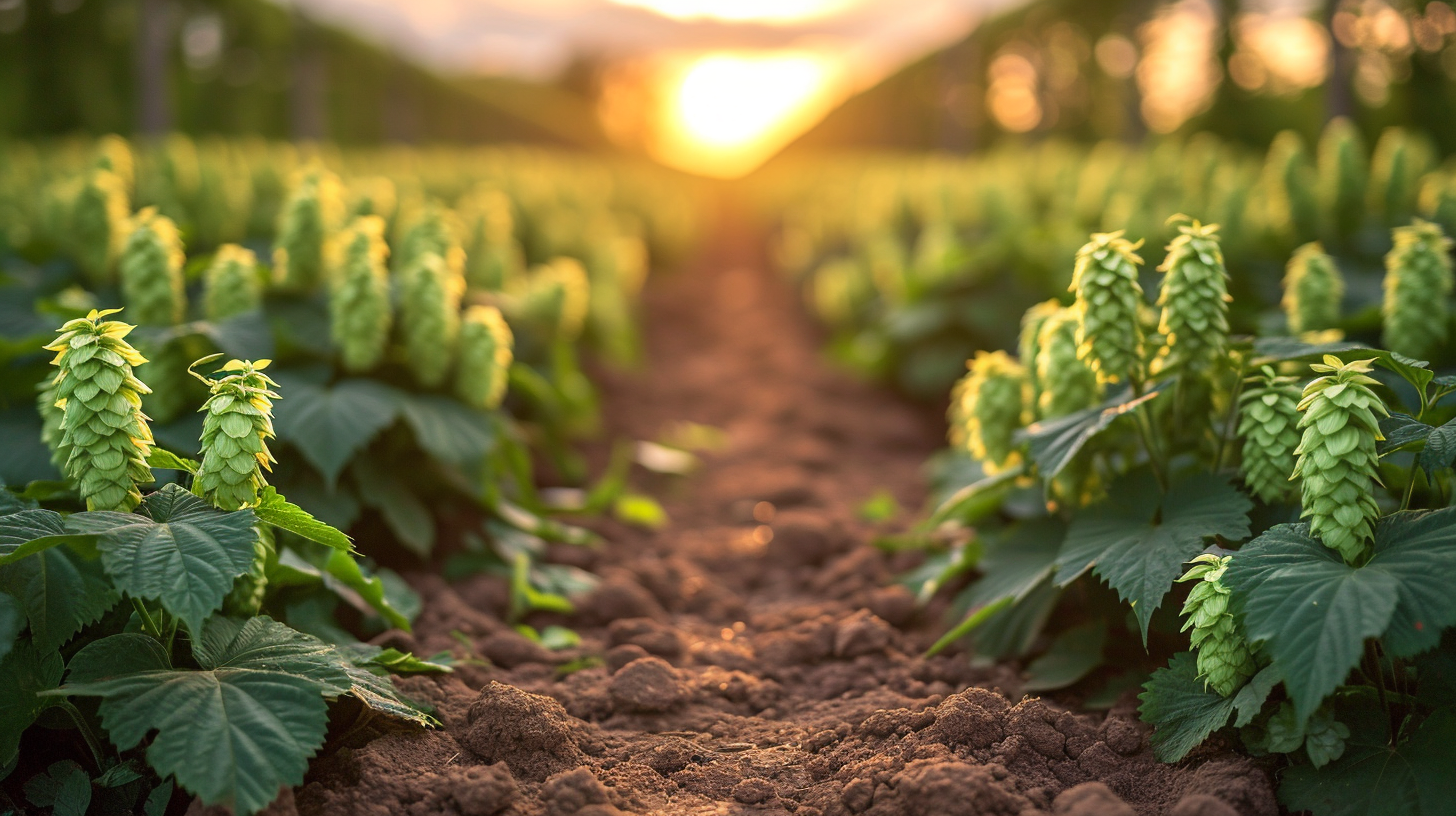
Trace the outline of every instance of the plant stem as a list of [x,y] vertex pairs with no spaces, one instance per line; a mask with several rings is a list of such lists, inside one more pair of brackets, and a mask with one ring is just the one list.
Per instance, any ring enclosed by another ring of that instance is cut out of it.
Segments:
[[1239,402],[1245,382],[1245,375],[1244,358],[1241,354],[1236,378],[1223,428],[1220,434],[1219,444],[1213,466],[1213,470],[1216,474],[1221,468],[1231,440],[1235,433]]
[[145,606],[139,599],[131,598],[131,602],[135,611],[141,619],[144,631],[161,641],[165,642],[165,639],[161,631],[148,612]]
[[1392,726],[1392,740],[1395,735],[1392,718],[1392,713],[1386,690],[1383,668],[1379,656],[1375,640],[1366,640],[1366,647],[1367,659],[1371,662],[1374,672],[1374,679],[1376,684],[1379,700],[1387,720]]
[[[1167,494],[1168,484],[1160,460],[1160,452],[1154,441],[1155,437],[1150,416],[1150,409],[1146,403],[1133,410],[1135,424],[1138,429],[1140,439],[1148,456],[1149,462],[1162,493]],[[1132,377],[1130,384],[1134,398],[1139,400],[1144,394],[1143,385],[1140,380]]]
[[105,755],[99,738],[89,724],[80,710],[68,700],[63,699],[57,705],[73,720],[92,754],[99,772],[103,772],[108,769],[105,760]]
[[1400,509],[1402,511],[1409,509],[1412,499],[1417,478],[1419,458],[1418,456],[1413,460],[1408,477],[1408,483],[1406,487]]

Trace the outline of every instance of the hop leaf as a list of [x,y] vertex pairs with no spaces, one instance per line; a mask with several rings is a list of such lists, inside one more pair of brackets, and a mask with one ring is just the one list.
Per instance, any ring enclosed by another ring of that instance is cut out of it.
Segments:
[[1296,335],[1330,329],[1340,321],[1340,308],[1345,286],[1343,277],[1333,260],[1318,242],[1311,242],[1296,249],[1287,265],[1283,284],[1284,292],[1281,303],[1287,317],[1289,330]]
[[218,372],[221,376],[211,380],[203,378],[212,393],[202,409],[206,413],[201,438],[202,460],[193,485],[193,491],[222,510],[232,511],[256,504],[261,491],[267,484],[263,474],[274,461],[266,442],[273,437],[272,402],[279,397],[271,388],[277,384],[263,372],[269,362],[231,360]]
[[180,322],[185,315],[186,301],[182,269],[185,258],[180,235],[173,221],[157,212],[156,208],[150,207],[137,213],[120,260],[120,274],[123,295],[131,317],[143,325],[169,326]]
[[1025,312],[1022,318],[1018,346],[1019,361],[1027,369],[1032,403],[1039,408],[1041,391],[1040,362],[1042,344],[1042,330],[1049,318],[1063,311],[1061,304],[1055,298],[1034,305]]
[[985,464],[987,471],[1000,471],[1014,464],[1017,456],[1013,444],[1013,433],[1023,425],[1023,416],[1026,406],[1026,373],[1023,367],[1003,352],[980,351],[968,365],[969,371],[954,387],[949,412],[951,442]]
[[452,271],[440,255],[431,252],[423,254],[405,277],[401,294],[400,317],[406,357],[418,381],[428,387],[438,386],[444,381],[454,357],[458,338],[460,301],[464,290],[464,279]]
[[219,248],[203,276],[203,304],[205,317],[212,321],[219,321],[238,314],[256,310],[260,307],[262,299],[262,283],[258,275],[256,254],[252,251],[235,244],[225,244]]
[[513,338],[510,328],[497,308],[490,306],[474,306],[467,310],[463,317],[460,335],[460,357],[455,390],[462,400],[471,406],[485,410],[493,410],[499,406],[505,394],[509,372],[513,357]]
[[1075,292],[1079,321],[1077,339],[1079,346],[1078,356],[1095,372],[1100,384],[1118,383],[1138,376],[1143,352],[1143,333],[1138,320],[1139,307],[1143,302],[1143,293],[1137,279],[1137,266],[1143,261],[1135,252],[1137,246],[1124,239],[1120,232],[1093,234],[1091,241],[1078,250],[1071,290]]
[[116,263],[128,238],[129,205],[125,181],[117,174],[105,169],[95,169],[88,175],[76,198],[71,220],[79,264],[90,281],[98,285],[111,282]]
[[1447,301],[1453,288],[1453,275],[1449,252],[1451,242],[1435,224],[1417,219],[1410,225],[1392,230],[1394,245],[1385,258],[1386,274],[1384,282],[1383,321],[1383,343],[1389,350],[1420,360],[1430,359],[1446,338],[1448,319]]
[[1230,297],[1228,293],[1228,277],[1217,235],[1217,225],[1204,225],[1195,220],[1178,225],[1178,234],[1169,245],[1167,257],[1159,269],[1165,273],[1157,303],[1162,308],[1159,331],[1166,337],[1158,365],[1163,371],[1189,373],[1205,371],[1224,357],[1229,329],[1227,314]]
[[1295,451],[1298,458],[1293,475],[1301,478],[1303,517],[1309,517],[1311,533],[1353,565],[1360,561],[1368,549],[1374,521],[1379,515],[1373,489],[1378,480],[1376,441],[1383,439],[1378,426],[1378,415],[1389,415],[1384,405],[1369,387],[1378,381],[1366,376],[1374,360],[1343,363],[1334,356],[1325,356],[1324,363],[1310,366],[1324,375],[1306,385],[1298,408],[1302,413],[1298,426],[1302,431],[1302,439]]
[[281,212],[274,252],[274,278],[279,285],[296,290],[308,290],[321,280],[324,272],[324,248],[329,235],[339,226],[343,213],[341,188],[337,176],[315,164],[302,170]]
[[1079,323],[1074,310],[1062,308],[1042,321],[1035,366],[1036,378],[1042,386],[1037,405],[1039,417],[1045,419],[1058,418],[1092,406],[1099,401],[1101,394],[1096,375],[1078,355],[1077,335]]
[[1193,629],[1190,642],[1197,653],[1197,675],[1222,696],[1229,697],[1254,675],[1258,668],[1244,632],[1228,609],[1231,591],[1221,581],[1231,557],[1204,554],[1192,559],[1192,566],[1178,581],[1198,581],[1185,602],[1182,613],[1187,619],[1182,630]]
[[1240,416],[1238,432],[1243,441],[1241,469],[1246,485],[1266,502],[1280,501],[1288,497],[1292,489],[1291,477],[1295,464],[1295,451],[1300,441],[1298,404],[1303,396],[1293,377],[1279,377],[1271,367],[1264,366],[1257,386],[1246,389],[1240,398]]
[[388,251],[383,238],[384,222],[379,216],[365,216],[359,218],[338,236],[334,245],[336,260],[331,276],[330,323],[334,346],[339,350],[344,366],[351,371],[364,371],[372,368],[384,357],[392,321],[388,275],[385,264]]
[[147,360],[124,339],[134,326],[102,319],[114,311],[93,311],[86,317],[66,322],[47,349],[58,352],[52,363],[60,369],[54,382],[57,405],[63,408],[62,434],[56,450],[69,450],[63,472],[73,481],[89,510],[130,511],[142,500],[136,484],[153,481],[146,460],[154,441],[141,408],[142,396],[151,391],[132,372]]

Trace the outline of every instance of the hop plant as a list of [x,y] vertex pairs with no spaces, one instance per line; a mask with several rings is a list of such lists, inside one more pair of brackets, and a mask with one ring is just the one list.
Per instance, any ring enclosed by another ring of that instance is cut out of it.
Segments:
[[122,182],[124,192],[130,192],[135,187],[135,159],[130,146],[124,138],[114,134],[108,134],[98,139],[94,163],[94,167],[111,172]]
[[1241,468],[1245,484],[1266,502],[1280,501],[1288,497],[1292,489],[1291,477],[1295,464],[1295,451],[1300,442],[1298,404],[1301,399],[1301,391],[1293,377],[1279,377],[1272,367],[1265,366],[1256,380],[1257,385],[1246,389],[1240,397],[1240,416],[1238,432],[1243,441]]
[[373,368],[383,357],[387,347],[392,320],[389,280],[385,262],[388,252],[384,239],[384,222],[379,216],[364,216],[356,220],[337,237],[335,267],[331,275],[330,321],[332,338],[346,368],[352,371],[363,371]]
[[1198,676],[1222,696],[1228,697],[1240,688],[1259,668],[1242,629],[1228,608],[1231,591],[1221,581],[1231,557],[1204,554],[1192,559],[1192,566],[1178,581],[1199,581],[1190,592],[1181,612],[1186,618],[1182,631],[1192,629],[1191,644],[1197,652]]
[[1339,322],[1341,304],[1344,294],[1344,279],[1334,261],[1318,242],[1311,242],[1296,249],[1287,265],[1283,284],[1284,292],[1281,303],[1287,317],[1289,329],[1295,335],[1332,328]]
[[1385,225],[1393,226],[1409,218],[1414,209],[1417,175],[1415,150],[1411,149],[1410,138],[1402,128],[1392,127],[1384,130],[1377,141],[1371,160],[1368,196],[1370,209],[1383,217]]
[[1318,173],[1317,193],[1322,209],[1332,217],[1334,230],[1338,236],[1350,236],[1358,230],[1365,216],[1365,188],[1368,172],[1366,154],[1364,143],[1353,123],[1345,117],[1337,117],[1328,123],[1320,138],[1317,154]]
[[150,207],[137,213],[132,230],[126,242],[120,261],[120,273],[123,296],[131,317],[143,325],[169,326],[180,322],[185,315],[186,301],[182,269],[185,258],[180,235],[173,221]]
[[1022,426],[1026,402],[1027,378],[1025,368],[1003,352],[980,351],[968,365],[969,372],[954,387],[949,415],[952,443],[983,463],[988,472],[998,472],[1015,464],[1017,456],[1013,443],[1013,433]]
[[1138,281],[1137,267],[1143,261],[1135,252],[1138,246],[1127,241],[1119,232],[1093,234],[1091,240],[1078,251],[1071,290],[1075,292],[1079,323],[1077,337],[1078,355],[1096,374],[1099,384],[1115,384],[1138,376],[1143,352],[1143,333],[1138,321],[1139,306],[1143,303],[1143,293]]
[[1302,479],[1302,517],[1309,517],[1311,532],[1352,566],[1360,560],[1372,535],[1372,526],[1379,513],[1372,488],[1378,482],[1376,442],[1383,439],[1378,426],[1378,416],[1389,415],[1384,405],[1370,387],[1378,382],[1367,375],[1374,360],[1344,362],[1327,354],[1323,363],[1310,366],[1315,372],[1325,374],[1306,385],[1297,408],[1303,413],[1298,424],[1303,436],[1296,450],[1297,462],[1292,475]]
[[76,196],[71,221],[79,265],[93,285],[111,283],[116,262],[126,244],[130,208],[125,183],[119,175],[104,169],[96,169],[90,173]]
[[464,288],[463,278],[453,273],[440,255],[430,252],[421,256],[403,282],[400,301],[400,321],[406,357],[418,381],[428,387],[435,387],[444,382],[455,354],[460,316],[460,303]]
[[1018,345],[1018,359],[1027,370],[1032,404],[1039,409],[1041,390],[1040,366],[1042,329],[1049,319],[1064,309],[1055,298],[1034,305],[1027,310],[1022,317]]
[[69,446],[64,443],[64,409],[58,405],[57,385],[53,379],[43,379],[37,388],[37,407],[42,420],[41,440],[51,452],[50,461],[58,472],[65,473],[70,451]]
[[296,290],[308,290],[319,282],[324,272],[324,246],[329,236],[337,227],[343,216],[342,194],[338,176],[316,165],[305,169],[299,176],[280,214],[274,251],[274,278],[279,285]]
[[551,338],[571,341],[580,335],[590,308],[590,283],[586,272],[578,260],[559,256],[547,264],[537,267],[517,289],[517,307],[523,317],[533,325],[541,327]]
[[1168,246],[1168,255],[1159,269],[1165,273],[1157,302],[1162,310],[1158,329],[1166,338],[1159,364],[1163,370],[1190,373],[1205,371],[1224,358],[1229,328],[1227,313],[1231,298],[1228,292],[1228,277],[1217,235],[1218,225],[1203,225],[1194,219],[1178,225],[1178,234]]
[[[210,396],[201,409],[205,414],[201,439],[202,461],[193,484],[193,491],[223,510],[232,511],[254,504],[267,483],[264,475],[274,461],[266,442],[273,437],[272,402],[280,397],[273,389],[277,384],[264,373],[270,360],[244,361],[233,359],[216,372],[221,375],[213,379],[192,373],[208,385]],[[197,361],[195,365],[213,360],[216,356]]]
[[351,202],[349,209],[349,216],[376,216],[386,221],[392,217],[396,209],[397,197],[395,185],[388,177],[369,177],[352,180],[349,184],[349,191]]
[[1040,382],[1041,392],[1038,398],[1038,415],[1043,418],[1057,418],[1095,405],[1100,396],[1099,385],[1095,374],[1078,355],[1077,333],[1079,324],[1075,312],[1070,309],[1060,309],[1043,321],[1038,343],[1040,350],[1036,357],[1036,379]]
[[502,192],[495,190],[483,190],[473,195],[464,207],[466,255],[467,259],[466,276],[471,289],[499,291],[520,274],[522,261],[519,247],[514,236],[514,223],[510,199]]
[[1435,224],[1417,219],[1411,225],[1393,230],[1394,246],[1385,258],[1386,274],[1384,281],[1383,324],[1382,343],[1392,351],[1421,360],[1428,360],[1446,339],[1449,316],[1447,302],[1453,287],[1453,276],[1449,250],[1452,243]]
[[484,410],[493,410],[499,406],[505,394],[509,371],[513,358],[513,339],[511,331],[500,311],[492,306],[472,306],[463,316],[460,333],[460,355],[456,381],[456,393],[469,405]]
[[150,389],[134,376],[133,369],[147,361],[124,339],[135,327],[116,321],[101,319],[120,310],[92,311],[85,317],[69,321],[62,326],[56,339],[44,348],[58,352],[52,363],[60,369],[54,380],[56,406],[63,410],[62,433],[55,451],[67,451],[64,472],[75,484],[88,510],[129,512],[139,504],[141,496],[136,484],[153,481],[146,461],[154,442],[140,403]]
[[260,613],[268,585],[268,571],[270,563],[276,560],[276,544],[271,526],[260,525],[256,528],[258,534],[254,542],[254,558],[248,571],[235,580],[232,588],[224,599],[222,607],[223,614],[233,617],[246,618],[255,617]]
[[1267,217],[1272,227],[1282,234],[1296,239],[1313,237],[1318,234],[1318,208],[1314,195],[1316,173],[1309,161],[1304,144],[1298,133],[1292,130],[1285,130],[1276,135],[1270,145],[1260,181],[1267,209]]
[[431,201],[422,208],[414,219],[401,240],[395,261],[398,269],[406,276],[418,268],[418,261],[425,254],[432,253],[441,257],[453,273],[463,276],[465,256],[458,237],[460,233],[458,217],[437,202]]
[[219,248],[203,276],[203,306],[205,315],[209,320],[218,321],[242,313],[257,310],[262,303],[262,283],[258,275],[256,255],[253,251],[234,244],[225,244]]

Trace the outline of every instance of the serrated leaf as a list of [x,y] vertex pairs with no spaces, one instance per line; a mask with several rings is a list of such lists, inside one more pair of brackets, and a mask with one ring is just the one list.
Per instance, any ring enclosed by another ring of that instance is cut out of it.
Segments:
[[1060,418],[1035,423],[1017,433],[1017,438],[1025,440],[1029,446],[1030,457],[1035,464],[1043,480],[1050,481],[1066,467],[1086,444],[1110,427],[1118,419],[1156,398],[1167,385],[1166,380],[1141,396],[1135,397],[1127,390],[1093,408],[1086,409]]
[[275,404],[275,429],[279,438],[296,447],[324,478],[327,485],[332,489],[343,469],[372,439],[394,422],[400,411],[401,396],[399,392],[375,381],[363,379],[344,379],[330,386],[322,386],[286,372],[277,372],[280,392],[286,396]]
[[459,466],[469,474],[478,473],[495,444],[494,422],[489,414],[472,409],[453,399],[436,395],[411,395],[401,402],[400,413],[413,432],[421,447],[438,460]]
[[97,620],[121,599],[96,561],[87,560],[63,548],[52,548],[16,563],[0,567],[0,591],[15,597],[24,607],[31,631],[31,640],[40,648],[47,651],[57,649],[85,626]]
[[1450,812],[1452,802],[1456,800],[1456,775],[1450,772],[1456,765],[1456,713],[1445,707],[1426,718],[1405,743],[1393,748],[1385,741],[1374,742],[1351,738],[1340,758],[1319,769],[1306,765],[1294,765],[1284,772],[1279,791],[1280,800],[1291,812],[1308,811],[1324,816],[1443,816]]
[[942,502],[922,526],[926,528],[933,528],[948,520],[955,519],[969,524],[1000,507],[1004,495],[1014,487],[1016,479],[1023,475],[1021,468],[1014,468],[979,480],[956,491]]
[[434,727],[440,724],[435,718],[400,695],[390,678],[376,675],[362,668],[351,667],[347,670],[353,683],[349,693],[369,708],[426,727]]
[[82,648],[72,657],[67,665],[66,679],[68,683],[87,683],[110,678],[147,671],[160,671],[172,668],[169,656],[164,646],[153,636],[137,633],[121,633],[96,640]]
[[1391,620],[1401,588],[1399,579],[1382,569],[1354,568],[1344,563],[1339,554],[1309,537],[1307,524],[1275,526],[1239,550],[1229,564],[1223,580],[1232,590],[1231,608],[1241,618],[1250,641],[1261,642],[1279,670],[1300,719],[1307,718],[1359,662],[1365,639],[1382,635]]
[[977,566],[982,575],[969,589],[963,600],[968,607],[976,608],[1008,597],[1019,601],[1055,571],[1057,557],[1066,535],[1066,526],[1059,519],[1048,517],[1019,523],[1000,535],[991,538],[983,544],[984,550]]
[[426,659],[392,648],[386,648],[364,643],[354,643],[336,647],[354,665],[382,676],[390,674],[406,675],[411,674],[436,674],[453,672],[453,662],[448,652]]
[[1382,637],[1382,643],[1396,658],[1410,657],[1436,646],[1444,629],[1456,623],[1456,598],[1450,591],[1449,577],[1456,574],[1456,507],[1442,510],[1396,513],[1379,520],[1375,530],[1374,555],[1363,569],[1387,573],[1397,582],[1398,599],[1388,627]]
[[1241,728],[1252,722],[1258,715],[1274,688],[1281,680],[1278,667],[1270,665],[1261,670],[1242,687],[1233,697],[1235,709],[1237,713],[1234,726]]
[[12,514],[20,511],[38,508],[38,504],[35,500],[17,494],[0,485],[0,516]]
[[27,798],[34,806],[51,809],[52,816],[84,816],[91,803],[92,794],[91,779],[79,764],[71,760],[62,760],[51,765],[45,773],[35,776],[23,785]]
[[59,653],[52,651],[40,651],[30,641],[20,641],[0,663],[0,766],[8,766],[17,754],[21,735],[53,701],[38,695],[42,692],[55,689],[61,681],[64,663]]
[[219,607],[237,577],[246,573],[253,563],[256,519],[251,510],[220,512],[174,483],[146,497],[135,514],[107,512],[76,513],[67,519],[67,529],[82,533],[99,534],[102,562],[118,589],[136,598],[157,600],[170,612],[184,621],[192,633],[201,631],[203,620]]
[[1380,419],[1379,426],[1383,440],[1377,442],[1378,455],[1382,457],[1401,450],[1422,448],[1434,428],[1403,413],[1393,412],[1388,416]]
[[1196,654],[1184,651],[1174,656],[1167,667],[1156,671],[1144,686],[1139,711],[1142,719],[1155,727],[1149,743],[1158,759],[1165,762],[1176,762],[1185,756],[1211,734],[1227,724],[1234,711],[1234,699],[1224,697],[1212,690],[1198,674]]
[[344,670],[345,658],[332,646],[318,639],[295,630],[266,616],[242,620],[218,617],[209,621],[202,636],[193,646],[194,657],[204,669],[231,669],[284,672],[308,678],[320,684],[323,693],[337,695],[348,691],[350,682]]
[[1430,430],[1424,448],[1418,456],[1418,462],[1429,478],[1433,478],[1435,470],[1450,468],[1456,460],[1456,419]]
[[151,450],[147,458],[147,466],[154,469],[165,469],[181,471],[196,475],[200,467],[200,463],[194,460],[182,457],[159,447]]
[[353,550],[352,541],[348,535],[317,519],[301,508],[285,499],[271,484],[264,489],[257,505],[252,508],[260,521],[298,535],[308,540],[339,550],[349,552]]
[[1109,490],[1109,498],[1082,510],[1070,525],[1058,560],[1057,584],[1065,587],[1090,568],[1134,608],[1146,644],[1149,621],[1180,573],[1183,564],[1203,550],[1207,538],[1217,536],[1236,542],[1249,535],[1248,513],[1253,503],[1224,476],[1199,473],[1174,483],[1158,507],[1156,482],[1143,470],[1118,480]]
[[1068,630],[1058,635],[1053,641],[1046,652],[1027,665],[1028,680],[1022,685],[1025,692],[1037,692],[1055,690],[1070,686],[1084,678],[1101,664],[1103,648],[1107,633],[1106,620],[1098,620]]
[[41,509],[26,509],[0,516],[0,565],[13,563],[50,548],[64,544],[90,545],[96,541],[95,537],[75,534],[66,530],[64,517],[53,511]]

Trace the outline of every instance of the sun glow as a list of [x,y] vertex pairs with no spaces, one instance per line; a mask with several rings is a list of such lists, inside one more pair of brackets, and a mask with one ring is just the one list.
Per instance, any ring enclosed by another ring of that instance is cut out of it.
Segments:
[[856,0],[612,0],[619,5],[645,9],[670,18],[680,20],[710,19],[727,22],[746,23],[788,24],[830,16],[856,5]]

